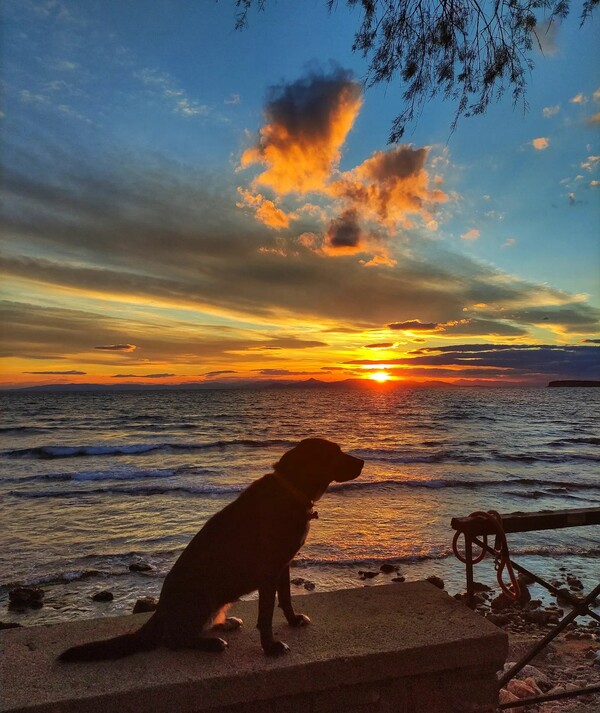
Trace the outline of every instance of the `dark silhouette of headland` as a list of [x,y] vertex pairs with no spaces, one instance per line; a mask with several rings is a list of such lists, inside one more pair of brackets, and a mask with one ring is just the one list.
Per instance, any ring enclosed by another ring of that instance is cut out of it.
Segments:
[[548,387],[600,387],[600,380],[556,380],[548,383]]

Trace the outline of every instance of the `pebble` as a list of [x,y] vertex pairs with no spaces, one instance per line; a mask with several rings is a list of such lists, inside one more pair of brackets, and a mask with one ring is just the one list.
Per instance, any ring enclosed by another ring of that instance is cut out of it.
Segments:
[[114,597],[113,593],[107,590],[103,590],[95,593],[91,596],[92,600],[100,602],[106,602],[113,601]]

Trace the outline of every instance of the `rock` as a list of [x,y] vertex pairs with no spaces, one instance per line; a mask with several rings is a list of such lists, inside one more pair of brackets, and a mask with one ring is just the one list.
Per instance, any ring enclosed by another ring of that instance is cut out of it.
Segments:
[[527,678],[531,678],[542,691],[547,691],[553,686],[547,675],[538,668],[529,664],[523,667],[519,673],[519,675]]
[[509,616],[505,614],[497,614],[489,613],[485,616],[489,621],[497,626],[504,626],[510,623],[511,620]]
[[137,600],[133,608],[133,613],[136,614],[137,613],[150,612],[155,610],[159,601],[153,597],[147,596],[141,598]]
[[569,590],[565,588],[560,588],[556,594],[557,601],[565,603],[570,603],[573,596]]
[[380,571],[385,574],[389,574],[393,572],[397,572],[398,571],[398,567],[388,563],[385,563],[380,566]]
[[394,577],[390,580],[393,582],[402,583],[403,581],[404,583],[406,578],[402,575],[401,575]]
[[309,581],[305,581],[304,584],[304,588],[309,591],[313,591],[316,587],[316,586],[313,582]]
[[[503,688],[504,689],[500,689],[498,696],[498,703],[507,703],[514,702],[519,700],[519,698],[509,691]],[[520,706],[507,709],[503,709],[509,713],[519,713],[521,710]]]
[[291,580],[291,584],[295,585],[296,586],[302,586],[305,582],[306,581],[304,578],[300,577],[297,577]]
[[18,587],[14,588],[9,591],[9,608],[21,609],[28,608],[41,608],[43,605],[43,599],[46,593],[41,588],[33,586],[29,587]]
[[442,590],[444,590],[445,586],[445,584],[442,578],[441,578],[437,576],[433,575],[431,576],[426,578],[426,581],[432,584]]
[[145,572],[150,571],[153,569],[151,565],[143,562],[137,562],[129,565],[129,570],[133,572]]
[[506,687],[508,691],[520,699],[532,697],[537,694],[536,693],[535,689],[525,683],[525,682],[518,679],[513,679],[508,682]]
[[477,582],[473,582],[473,591],[476,592],[488,592],[493,591],[491,587],[484,583]]
[[0,621],[0,630],[16,628],[22,628],[22,625],[18,623],[14,622],[4,622]]
[[100,602],[106,602],[113,601],[114,597],[113,593],[107,590],[103,590],[95,593],[91,596],[92,600]]
[[509,607],[515,602],[504,593],[501,593],[495,598],[491,602],[491,607],[493,611],[501,611]]
[[379,575],[379,572],[365,571],[359,571],[358,573],[361,579],[370,579],[375,577]]
[[538,610],[524,611],[521,616],[527,621],[543,626],[548,625],[551,615],[550,613],[544,610],[536,609]]

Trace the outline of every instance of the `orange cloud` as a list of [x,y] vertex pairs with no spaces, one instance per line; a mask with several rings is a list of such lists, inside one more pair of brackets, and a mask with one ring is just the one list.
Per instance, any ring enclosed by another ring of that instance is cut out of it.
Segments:
[[256,218],[268,227],[279,230],[289,227],[291,220],[297,217],[294,213],[288,215],[282,210],[276,206],[274,202],[266,198],[259,193],[254,195],[251,191],[238,188],[238,192],[242,198],[242,202],[235,203],[239,207],[248,207],[254,210]]
[[[429,188],[430,177],[425,167],[428,152],[426,148],[413,149],[409,144],[395,147],[387,151],[378,151],[353,170],[343,173],[340,178],[331,185],[330,193],[347,201],[356,209],[360,209],[363,216],[381,221],[389,227],[399,222],[408,227],[412,226],[408,216],[419,215],[433,228],[437,225],[432,219],[431,208],[437,203],[444,202],[449,198],[442,190]],[[440,182],[434,179],[436,186]]]
[[330,75],[312,74],[291,84],[272,88],[265,112],[267,123],[261,128],[259,144],[243,152],[240,164],[242,169],[257,163],[265,165],[267,169],[255,178],[255,184],[269,187],[279,194],[294,192],[303,193],[322,190],[341,157],[341,148],[357,116],[362,103],[361,89],[348,72],[340,69]]
[[531,141],[532,146],[537,150],[544,150],[548,148],[550,141],[547,137],[538,137]]
[[480,231],[477,229],[472,229],[468,230],[465,234],[461,234],[461,239],[465,241],[474,241],[478,239],[480,235]]

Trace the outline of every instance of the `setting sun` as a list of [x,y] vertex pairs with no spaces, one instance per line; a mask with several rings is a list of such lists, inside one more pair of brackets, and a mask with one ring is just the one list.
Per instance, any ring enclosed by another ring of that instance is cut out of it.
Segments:
[[389,381],[391,378],[390,374],[384,371],[380,371],[369,374],[369,379],[382,383]]

